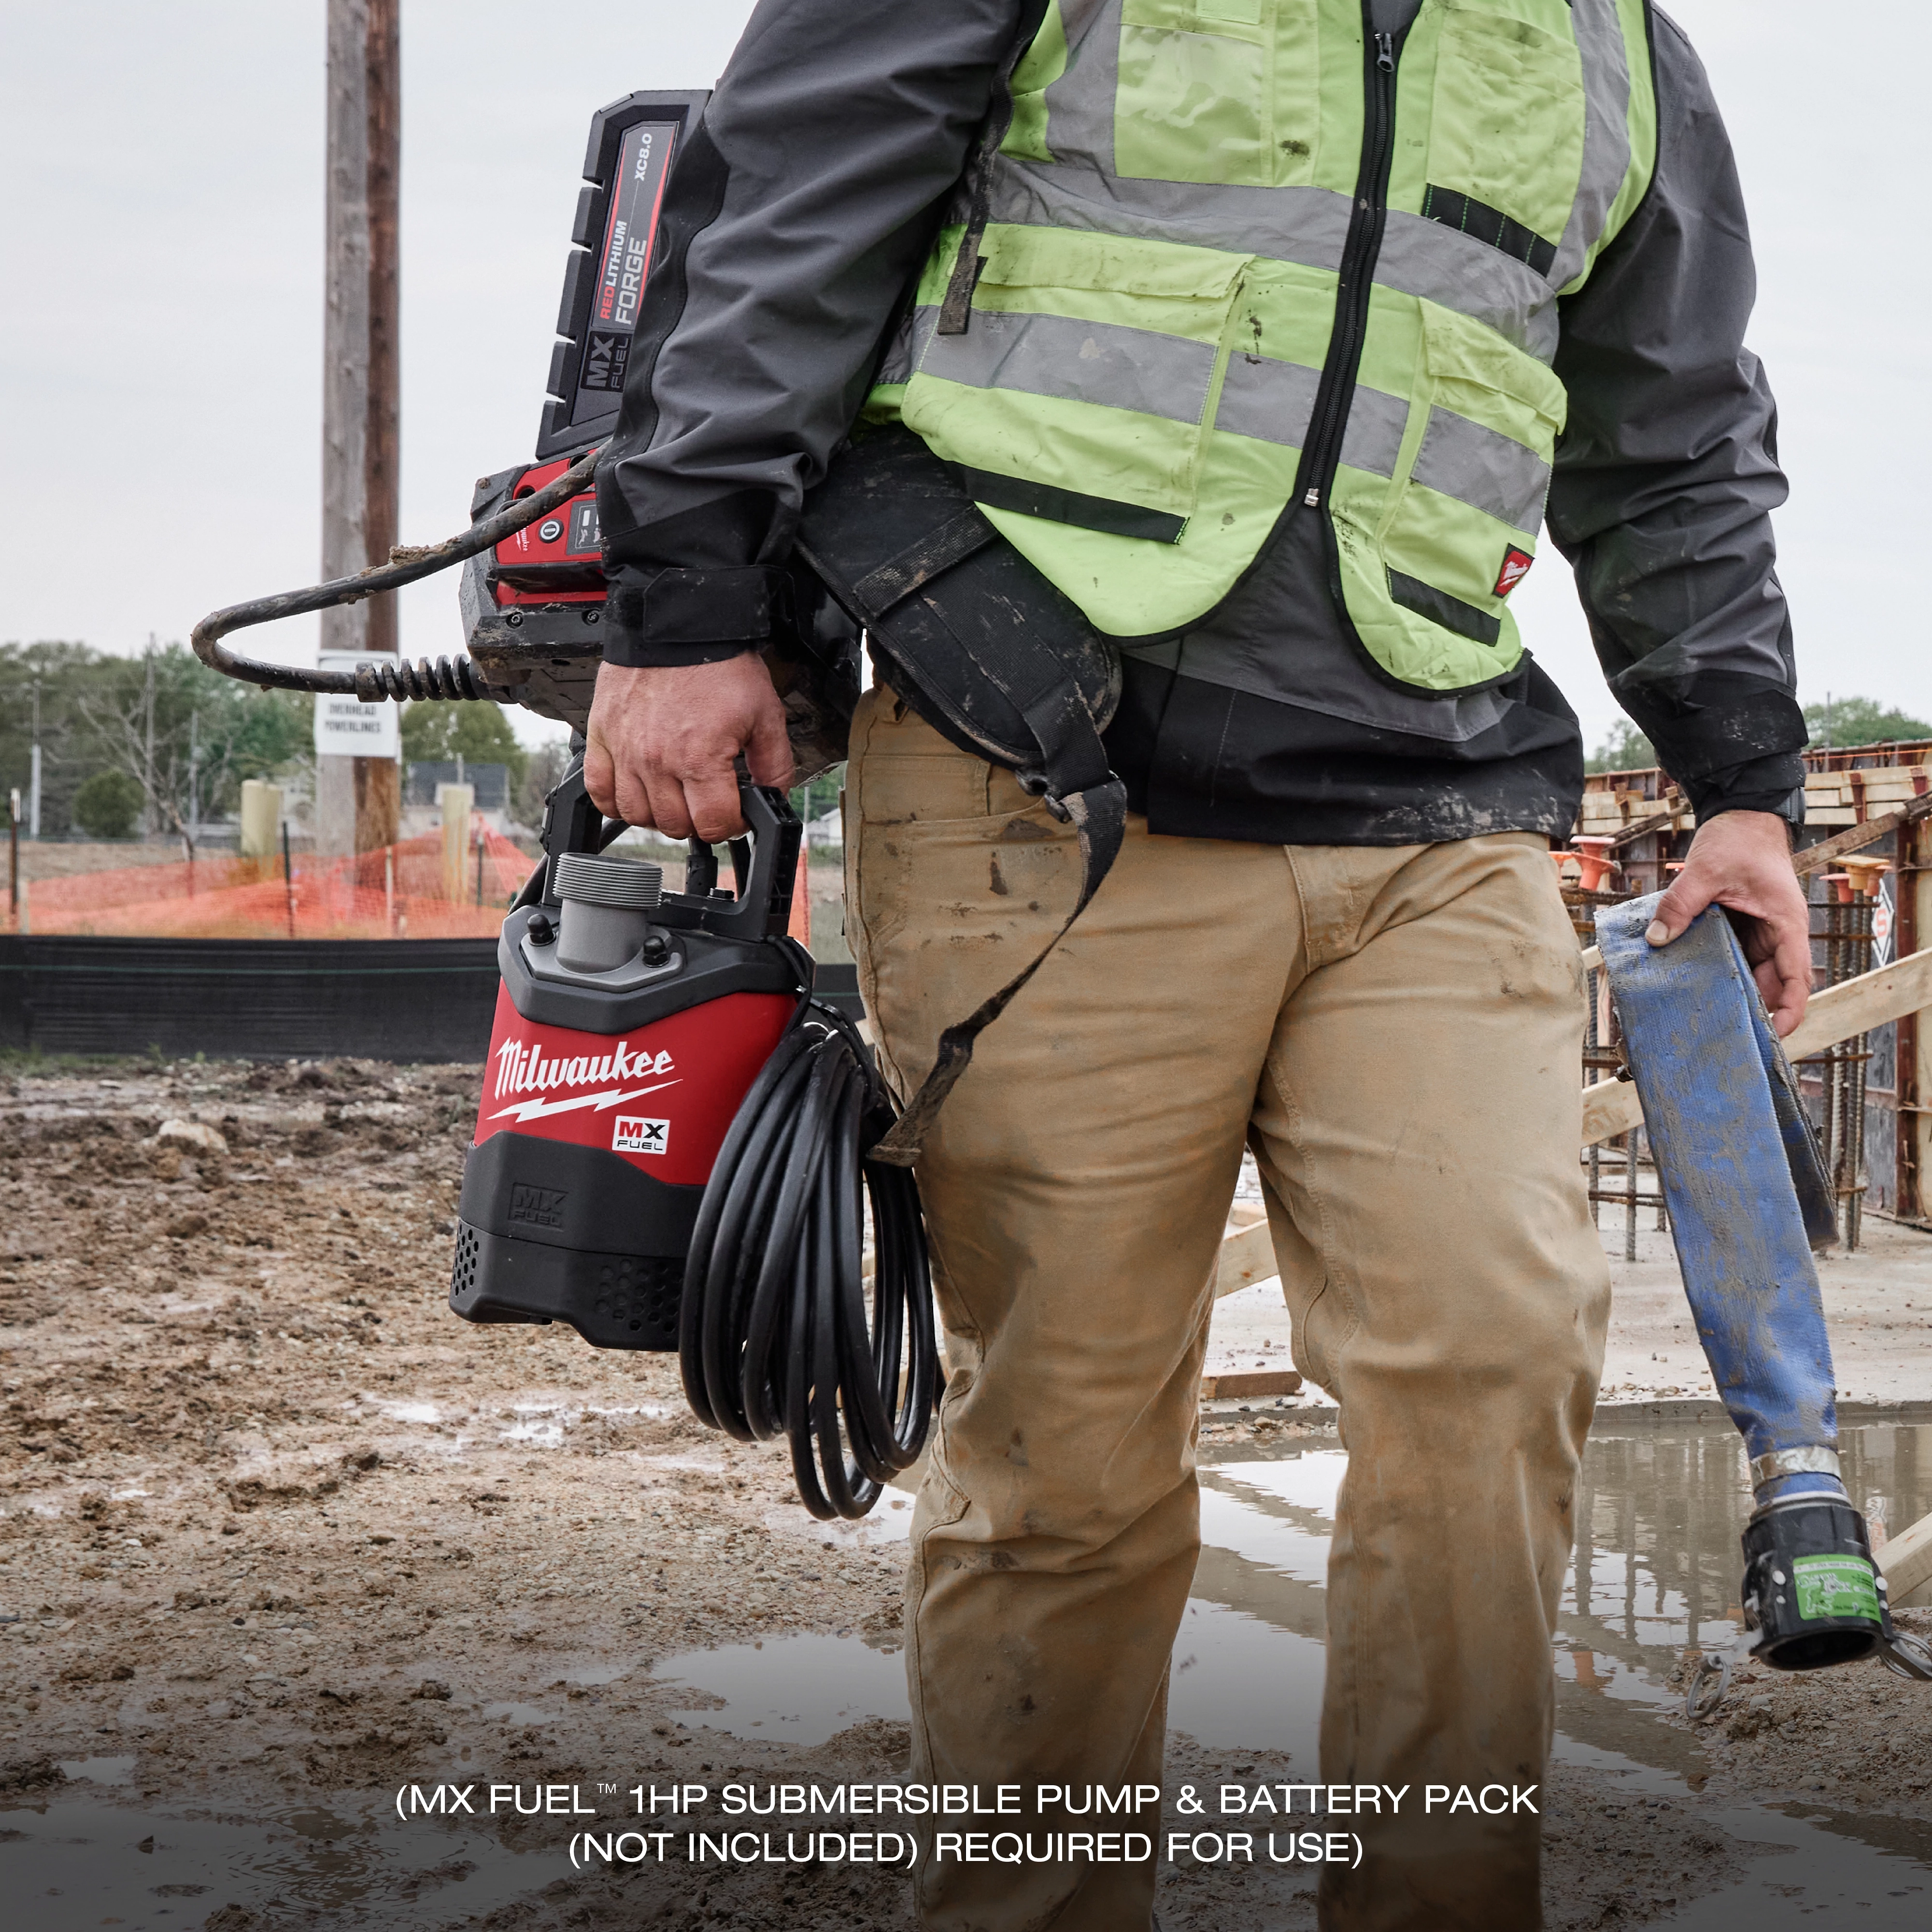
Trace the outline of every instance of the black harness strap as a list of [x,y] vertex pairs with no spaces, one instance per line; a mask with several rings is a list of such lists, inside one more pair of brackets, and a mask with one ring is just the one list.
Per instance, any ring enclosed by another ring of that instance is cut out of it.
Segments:
[[950,520],[925,536],[858,581],[853,587],[853,596],[867,611],[880,614],[939,574],[998,539],[998,532],[975,506],[970,505]]
[[[1000,691],[1025,720],[1041,749],[1040,764],[1017,772],[1022,785],[1076,832],[1082,860],[1082,884],[1076,905],[1045,946],[1018,974],[941,1035],[934,1064],[890,1132],[871,1149],[868,1159],[912,1166],[941,1105],[970,1062],[976,1038],[1005,1010],[1087,908],[1118,856],[1124,840],[1126,804],[1125,783],[1112,772],[1094,722],[1059,658],[1023,627],[972,636],[949,622],[935,598],[920,601],[976,672]],[[944,568],[978,550],[997,533],[976,509],[968,509],[868,575],[852,591],[866,622],[882,628],[890,610]]]

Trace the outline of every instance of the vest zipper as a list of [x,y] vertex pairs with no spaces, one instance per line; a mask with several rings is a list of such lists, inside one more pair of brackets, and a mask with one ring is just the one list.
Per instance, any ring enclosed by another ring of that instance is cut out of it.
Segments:
[[1338,277],[1336,314],[1297,485],[1304,506],[1318,508],[1333,478],[1363,346],[1375,264],[1385,226],[1387,189],[1393,148],[1394,78],[1401,36],[1373,31],[1368,0],[1363,1],[1365,40],[1365,109],[1364,142],[1354,202]]

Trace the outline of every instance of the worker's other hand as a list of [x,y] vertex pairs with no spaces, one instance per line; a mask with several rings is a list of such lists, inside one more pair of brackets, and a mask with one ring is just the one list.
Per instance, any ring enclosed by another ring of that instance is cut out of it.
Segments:
[[1741,811],[1720,814],[1697,830],[1682,871],[1664,895],[1646,936],[1654,946],[1666,944],[1682,934],[1700,912],[1714,902],[1743,917],[1740,938],[1778,1036],[1789,1036],[1803,1018],[1811,982],[1810,908],[1792,864],[1788,831],[1783,819],[1768,813]]
[[783,708],[761,657],[751,651],[725,661],[699,665],[650,668],[600,667],[587,730],[584,776],[590,799],[608,816],[681,840],[694,836],[714,844],[746,832],[734,762],[742,752],[754,782],[782,790],[791,784],[793,766]]

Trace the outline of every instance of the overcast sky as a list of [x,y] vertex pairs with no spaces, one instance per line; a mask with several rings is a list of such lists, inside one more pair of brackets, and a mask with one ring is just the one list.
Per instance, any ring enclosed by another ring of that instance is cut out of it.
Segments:
[[[324,0],[0,0],[0,177],[7,182],[0,296],[0,640],[72,638],[113,651],[181,637],[214,605],[313,580],[318,565]],[[1915,8],[1873,16],[1792,0],[1678,0],[1673,8],[1709,66],[1738,152],[1759,256],[1761,290],[1752,338],[1778,395],[1792,500],[1779,520],[1783,577],[1796,613],[1802,696],[1868,693],[1932,718],[1932,660],[1925,648],[1923,491],[1905,457],[1928,442],[1927,252],[1910,241],[1921,229],[1918,82],[1932,32]],[[730,52],[749,0],[630,0],[586,22],[517,0],[404,0],[403,538],[422,542],[462,526],[473,478],[528,456],[534,442],[588,119],[597,105],[638,88],[709,86]],[[1563,684],[1593,743],[1616,714],[1596,669],[1561,560],[1550,549],[1515,598],[1530,645]],[[404,646],[413,656],[460,648],[453,576],[404,593]],[[254,635],[292,656],[313,651],[312,619]]]

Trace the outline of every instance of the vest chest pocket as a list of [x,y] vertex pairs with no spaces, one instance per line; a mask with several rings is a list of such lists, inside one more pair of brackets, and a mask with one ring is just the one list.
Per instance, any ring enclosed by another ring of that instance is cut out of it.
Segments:
[[1248,258],[1205,250],[1065,231],[991,227],[982,245],[986,260],[965,334],[946,336],[926,327],[901,416],[943,458],[971,472],[968,488],[981,503],[1119,534],[1174,542],[1192,509],[1233,314]]
[[1123,0],[1114,112],[1114,172],[1121,177],[1244,185],[1300,185],[1313,179],[1318,116],[1317,0]]
[[1431,114],[1424,214],[1465,230],[1547,275],[1574,202],[1582,163],[1586,113],[1580,58],[1574,39],[1483,6],[1444,2]]

